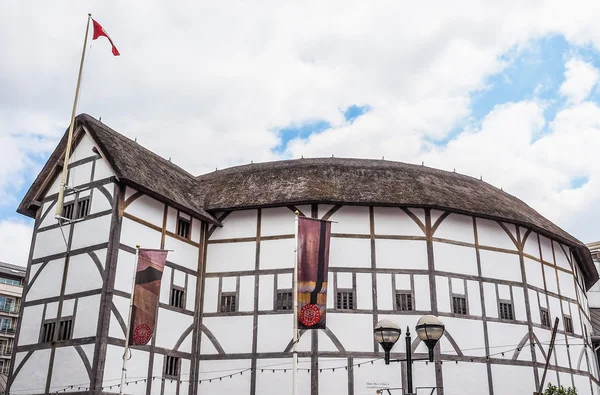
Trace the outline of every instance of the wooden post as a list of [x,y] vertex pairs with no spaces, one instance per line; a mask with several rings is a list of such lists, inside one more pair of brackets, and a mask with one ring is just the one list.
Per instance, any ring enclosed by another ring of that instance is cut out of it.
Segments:
[[[547,356],[543,373],[538,390],[537,394],[541,394],[543,393],[546,375],[550,360],[553,350],[557,331],[559,322],[559,318],[557,317],[556,316],[552,332],[551,340],[548,353]],[[536,394],[534,391],[534,395]]]

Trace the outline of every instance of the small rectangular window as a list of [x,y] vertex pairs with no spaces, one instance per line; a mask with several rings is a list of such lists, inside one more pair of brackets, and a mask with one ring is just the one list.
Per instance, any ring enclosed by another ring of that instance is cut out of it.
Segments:
[[351,290],[345,290],[343,291],[337,291],[336,296],[336,308],[343,310],[350,310],[354,309],[354,292]]
[[499,303],[499,308],[500,318],[510,320],[514,320],[514,315],[512,302],[508,301],[504,301]]
[[85,198],[82,198],[78,201],[77,218],[82,218],[86,217],[89,213],[90,205],[90,200],[89,196]]
[[171,291],[170,304],[171,306],[180,308],[184,308],[184,298],[185,294],[184,290],[179,289],[174,287]]
[[466,297],[464,296],[453,296],[453,311],[455,314],[468,315],[467,310]]
[[74,202],[68,202],[70,203],[65,203],[63,206],[62,217],[68,219],[73,219],[74,210],[75,204]]
[[178,377],[179,371],[179,358],[177,357],[170,356],[166,356],[165,363],[165,370],[164,372],[165,376],[176,377]]
[[236,310],[236,294],[234,293],[222,293],[221,296],[220,312],[235,312]]
[[279,291],[277,292],[276,301],[276,310],[292,310],[293,306],[293,295],[291,291]]
[[52,322],[48,322],[43,324],[41,340],[41,342],[52,342],[54,338],[54,335],[56,323],[54,321]]
[[190,221],[186,219],[179,217],[178,219],[177,230],[177,234],[182,237],[185,238],[189,239],[190,237]]
[[565,316],[564,317],[564,326],[565,332],[569,333],[573,333],[573,326],[571,317]]
[[550,319],[548,309],[544,308],[541,308],[540,311],[541,325],[545,327],[550,327]]
[[397,292],[396,295],[396,310],[399,311],[412,311],[413,309],[413,302],[411,293],[403,292]]

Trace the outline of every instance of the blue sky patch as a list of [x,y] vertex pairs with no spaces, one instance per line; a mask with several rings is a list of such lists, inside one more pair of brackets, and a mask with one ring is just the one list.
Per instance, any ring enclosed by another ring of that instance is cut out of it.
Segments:
[[343,114],[346,121],[350,123],[352,123],[355,119],[364,114],[370,110],[370,106],[365,105],[363,106],[352,105],[345,110]]
[[278,133],[281,139],[280,144],[272,150],[274,153],[281,154],[286,150],[289,141],[299,138],[307,138],[314,133],[319,133],[331,127],[329,122],[322,120],[315,121],[312,121],[296,125],[293,125],[280,129]]
[[571,188],[569,189],[576,189],[580,188],[589,182],[589,177],[585,176],[579,176],[572,179],[570,184]]

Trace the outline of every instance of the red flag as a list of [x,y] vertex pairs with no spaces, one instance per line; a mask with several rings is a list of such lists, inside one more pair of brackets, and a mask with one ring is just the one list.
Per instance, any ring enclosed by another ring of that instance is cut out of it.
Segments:
[[92,19],[94,31],[93,32],[93,40],[96,40],[98,37],[102,36],[106,37],[109,41],[112,47],[112,52],[114,56],[119,56],[120,54],[109,35],[108,34],[99,23]]

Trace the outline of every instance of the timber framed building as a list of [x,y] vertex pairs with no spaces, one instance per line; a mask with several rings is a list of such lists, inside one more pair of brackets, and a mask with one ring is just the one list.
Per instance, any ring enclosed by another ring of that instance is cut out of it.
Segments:
[[[580,394],[598,394],[598,368],[591,341],[591,327],[586,292],[599,278],[588,248],[515,197],[475,178],[430,168],[389,161],[329,158],[294,160],[239,166],[195,177],[85,114],[76,117],[74,147],[69,172],[65,212],[73,220],[58,224],[53,216],[66,137],[62,140],[20,204],[18,212],[36,219],[27,271],[27,283],[9,384],[11,394],[40,394],[70,392],[97,394],[118,392],[135,246],[170,249],[162,283],[156,331],[149,345],[131,347],[126,394],[282,394],[291,392],[292,284],[294,240],[294,213],[333,220],[330,252],[327,329],[301,332],[299,347],[299,394],[373,394],[380,387],[404,387],[406,366],[384,365],[382,352],[372,336],[374,323],[388,317],[412,329],[420,316],[431,313],[440,317],[447,331],[435,350],[435,363],[415,362],[413,367],[415,387],[438,387],[437,394],[530,395],[540,380],[554,318],[561,320],[547,381],[577,387]],[[426,355],[426,346],[416,339],[411,346],[417,357]],[[402,341],[392,351],[392,358],[404,358]]]

